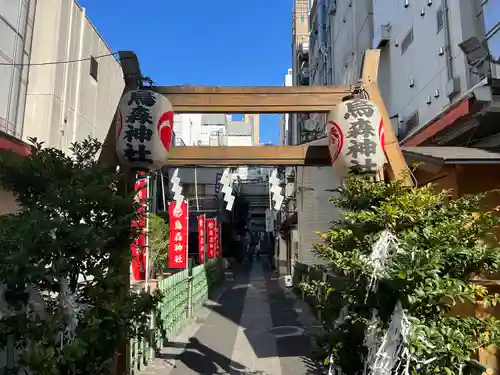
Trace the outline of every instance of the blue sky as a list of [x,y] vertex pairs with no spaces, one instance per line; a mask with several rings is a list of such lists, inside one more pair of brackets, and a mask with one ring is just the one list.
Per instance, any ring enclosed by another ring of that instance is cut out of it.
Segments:
[[[80,5],[87,8],[87,14],[108,44],[114,50],[133,50],[139,57],[143,74],[149,76],[159,85],[247,85],[251,86],[270,85],[283,85],[286,72],[291,65],[291,20],[292,0],[193,0],[189,1],[175,0],[79,0]],[[278,115],[263,115],[261,119],[261,142],[276,142],[278,135]]]

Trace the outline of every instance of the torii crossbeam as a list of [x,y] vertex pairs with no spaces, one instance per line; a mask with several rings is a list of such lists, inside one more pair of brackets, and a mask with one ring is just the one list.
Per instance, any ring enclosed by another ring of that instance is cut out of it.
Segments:
[[[152,88],[167,97],[173,106],[174,113],[322,113],[326,113],[352,92],[350,86],[295,86],[273,87],[215,87],[193,86],[163,86]],[[294,146],[226,147],[174,147],[165,163],[171,166],[226,166],[249,165],[276,166],[304,166],[311,165],[322,166],[331,164],[327,145],[308,145]],[[411,184],[405,162],[376,82],[380,55],[380,50],[367,50],[365,54],[360,82],[372,101],[378,105],[382,115],[385,134],[385,148],[387,163],[387,171],[391,179],[405,179],[407,183]],[[115,123],[113,120],[100,157],[106,160],[114,160],[115,146]],[[128,80],[125,90],[135,89],[137,85],[137,77]]]

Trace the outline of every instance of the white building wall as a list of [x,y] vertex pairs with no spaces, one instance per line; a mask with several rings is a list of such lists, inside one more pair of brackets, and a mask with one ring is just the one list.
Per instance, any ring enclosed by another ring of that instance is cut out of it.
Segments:
[[36,4],[36,0],[0,0],[0,65],[0,80],[0,130],[18,138],[22,136],[27,87],[32,38]]
[[[363,55],[366,49],[377,48],[383,28],[388,26],[389,42],[381,48],[381,57],[379,71],[379,85],[390,116],[394,116],[393,125],[396,130],[417,113],[417,124],[424,125],[437,115],[454,100],[473,86],[478,80],[470,75],[463,55],[457,44],[470,37],[476,35],[481,41],[484,37],[484,30],[481,26],[480,7],[480,0],[434,0],[430,1],[402,0],[352,0],[346,1],[326,0],[326,16],[329,83],[336,84],[353,84],[359,79]],[[458,83],[458,91],[450,96],[453,79]],[[449,20],[449,34],[446,28],[446,14]],[[442,27],[438,30],[439,13],[444,15],[439,21]],[[413,40],[409,37],[404,41],[412,29]],[[447,60],[451,60],[451,71],[447,66]],[[438,13],[448,8],[448,12]]]
[[176,142],[176,146],[224,146],[228,145],[227,126],[223,125],[202,124],[202,114],[177,114],[174,118],[174,131]]
[[[485,35],[478,35],[477,15],[479,10],[479,2],[474,0],[434,1],[429,5],[415,4],[405,7],[404,0],[399,1],[387,11],[387,0],[377,0],[374,9],[376,30],[384,23],[390,23],[390,42],[382,49],[379,84],[390,115],[397,116],[393,123],[398,132],[408,132],[410,126],[415,126],[413,130],[429,122],[474,85],[479,80],[470,74],[464,55],[457,44],[470,37],[476,35],[482,40]],[[456,92],[449,91],[454,79],[458,83]],[[415,124],[406,124],[411,117],[417,120]],[[406,41],[414,39],[407,47]]]
[[322,241],[316,232],[325,232],[330,229],[332,221],[337,221],[342,218],[342,214],[340,210],[329,203],[329,199],[332,195],[330,190],[341,185],[341,179],[335,170],[331,167],[297,167],[297,180],[299,184],[296,195],[298,217],[298,261],[307,264],[316,264],[322,262],[315,255],[313,248],[313,244]]
[[[279,125],[279,129],[278,144],[280,145],[284,145],[288,144],[289,139],[290,119],[290,114],[286,113],[280,115]],[[284,82],[284,86],[293,86],[293,78],[292,69],[290,68],[285,76]]]
[[253,140],[251,135],[245,136],[247,135],[231,135],[227,136],[227,145],[230,146],[252,146],[253,144]]
[[[418,111],[418,124],[424,125],[477,82],[469,73],[463,56],[457,45],[475,34],[481,41],[485,34],[478,0],[324,0],[326,37],[328,84],[354,84],[359,78],[364,51],[379,46],[376,36],[380,35],[382,26],[389,25],[389,42],[382,47],[378,83],[390,116],[394,116],[393,124],[396,128],[399,124],[398,115],[404,121]],[[339,220],[341,212],[327,202],[331,194],[328,190],[340,185],[341,180],[332,167],[298,167],[296,197],[298,216],[298,236],[293,232],[292,252],[296,254],[298,261],[304,263],[319,263],[312,250],[312,243],[320,241],[314,232],[327,230],[332,220]],[[321,23],[312,24],[309,57],[312,84],[321,84],[321,67],[317,63],[321,58],[315,30]],[[438,30],[438,11],[449,7],[449,42],[447,42],[444,23],[442,30]],[[451,78],[458,78],[460,90],[453,96],[447,96]],[[498,12],[490,11],[488,24],[500,28]],[[410,44],[402,41],[413,28],[413,40]],[[487,0],[496,4],[496,9],[500,9],[500,0]],[[494,43],[490,42],[491,51],[500,50]],[[440,53],[440,49],[449,46],[449,53]],[[448,56],[452,62],[451,71],[446,63]],[[315,0],[313,6],[321,6],[323,1]],[[493,13],[497,15],[495,20],[491,20]]]
[[[355,83],[359,78],[360,67],[362,62],[362,58],[365,50],[370,48],[373,37],[372,3],[378,0],[351,0],[347,1],[333,1],[337,4],[334,9],[329,3],[326,7],[325,21],[327,25],[327,49],[329,52],[328,67],[328,71],[331,76],[331,81],[335,84],[348,84]],[[393,3],[401,0],[395,0],[391,4],[390,8],[394,6]],[[385,10],[390,12],[390,9]]]
[[200,145],[202,141],[201,136],[201,131],[202,127],[201,122],[201,114],[176,114],[174,118],[174,131],[176,138],[176,142],[182,141],[184,145],[189,146],[193,146]]
[[205,146],[224,146],[228,145],[227,127],[222,125],[203,125],[201,129],[200,137],[201,141],[200,145]]
[[[252,135],[229,135],[227,138],[227,146],[253,146],[253,139]],[[242,179],[240,180],[246,181],[249,177],[249,168],[246,166],[240,166],[233,171],[232,176],[233,180]]]
[[108,131],[124,86],[121,67],[113,55],[97,59],[97,79],[91,76],[91,58],[112,53],[86,16],[85,9],[80,7],[72,0],[45,0],[38,2],[35,15],[36,19],[34,31],[31,59],[32,63],[52,61],[84,60],[74,63],[34,66],[30,69],[23,138],[36,137],[47,145],[67,151],[72,142],[83,140],[89,135],[103,141]]

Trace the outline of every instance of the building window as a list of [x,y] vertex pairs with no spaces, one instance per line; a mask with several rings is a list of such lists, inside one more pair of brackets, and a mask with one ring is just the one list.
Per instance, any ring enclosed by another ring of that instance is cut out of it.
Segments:
[[500,28],[493,32],[495,33],[489,35],[487,39],[488,47],[490,51],[490,54],[496,59],[500,58]]
[[305,23],[305,17],[306,16],[302,15],[300,17],[300,23],[303,24]]
[[90,74],[97,82],[98,80],[98,63],[96,59],[92,56],[90,58]]
[[414,38],[413,27],[408,33],[403,40],[401,44],[401,53],[404,54],[405,52],[413,42]]
[[483,0],[481,6],[484,20],[485,28],[485,32],[487,35],[492,32],[492,30],[500,26],[499,9],[500,11],[500,0]]
[[436,15],[437,29],[437,33],[438,33],[443,29],[444,25],[444,12],[442,7],[441,7],[437,10]]

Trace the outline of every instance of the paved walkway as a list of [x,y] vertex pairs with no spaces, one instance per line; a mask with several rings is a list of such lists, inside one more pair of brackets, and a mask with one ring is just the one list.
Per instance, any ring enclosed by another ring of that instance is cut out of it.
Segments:
[[282,287],[271,271],[260,263],[240,267],[232,280],[226,281],[223,291],[213,298],[168,347],[164,348],[150,366],[140,375],[171,375],[218,374],[241,375],[245,374],[266,375],[307,375],[320,373],[308,359],[310,352],[310,340],[306,335],[318,328],[314,324],[314,319],[303,304]]

